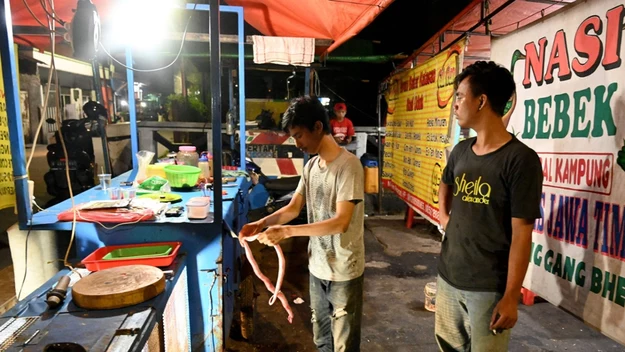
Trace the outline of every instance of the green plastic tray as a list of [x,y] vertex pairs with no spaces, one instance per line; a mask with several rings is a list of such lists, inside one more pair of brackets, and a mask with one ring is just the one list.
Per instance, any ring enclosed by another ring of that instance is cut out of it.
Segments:
[[166,256],[170,254],[173,249],[172,245],[156,245],[154,246],[146,246],[126,248],[122,248],[114,250],[106,254],[102,259],[107,260],[134,259],[140,258],[155,257]]

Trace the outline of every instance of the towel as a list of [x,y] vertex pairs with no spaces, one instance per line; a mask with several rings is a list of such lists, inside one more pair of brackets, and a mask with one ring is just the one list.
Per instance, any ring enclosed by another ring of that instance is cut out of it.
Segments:
[[314,38],[277,37],[265,36],[253,36],[254,63],[259,64],[269,63],[285,65],[308,66],[314,61],[315,45]]

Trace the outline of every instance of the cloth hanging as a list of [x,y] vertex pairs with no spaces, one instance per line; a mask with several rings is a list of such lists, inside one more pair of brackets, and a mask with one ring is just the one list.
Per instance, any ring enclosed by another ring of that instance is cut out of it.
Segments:
[[314,61],[315,45],[314,38],[279,37],[263,36],[253,36],[254,63],[259,64],[269,63],[285,65],[308,66]]

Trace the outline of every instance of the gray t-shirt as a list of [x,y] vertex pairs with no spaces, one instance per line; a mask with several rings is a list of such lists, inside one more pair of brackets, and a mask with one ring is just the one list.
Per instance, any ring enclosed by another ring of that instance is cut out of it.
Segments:
[[356,203],[351,221],[346,232],[331,235],[310,237],[308,250],[309,260],[309,270],[311,274],[320,279],[334,281],[347,281],[360,277],[364,271],[364,176],[363,169],[359,160],[355,155],[342,150],[341,154],[334,160],[323,168],[319,166],[320,158],[316,156],[309,160],[304,169],[303,175],[296,191],[305,198],[309,223],[314,223],[330,219],[335,216],[337,208],[337,202],[350,201]]

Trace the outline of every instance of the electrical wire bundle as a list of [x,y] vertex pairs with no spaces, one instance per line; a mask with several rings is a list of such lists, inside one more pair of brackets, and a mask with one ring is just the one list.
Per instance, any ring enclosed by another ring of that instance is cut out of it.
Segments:
[[[72,202],[72,209],[75,205],[69,170],[69,158],[63,137],[60,113],[60,88],[57,69],[55,61],[56,43],[56,22],[64,26],[66,22],[59,18],[55,11],[54,0],[42,0],[38,1],[46,15],[46,19],[43,21],[36,16],[27,2],[27,0],[22,0],[25,6],[31,15],[41,27],[45,28],[49,34],[51,50],[51,58],[48,75],[48,81],[46,86],[43,109],[45,115],[49,104],[50,90],[52,86],[52,78],[54,75],[54,83],[55,89],[54,94],[55,118],[58,128],[65,160],[66,177],[69,185],[70,198]],[[27,277],[28,240],[32,229],[32,214],[29,226],[25,241],[25,260],[24,275],[17,297],[19,300]],[[31,152],[26,165],[27,173],[30,168],[31,163],[35,153],[38,138],[43,126],[45,118],[41,118],[35,134]],[[76,223],[76,213],[74,213],[74,217],[72,225],[71,238],[63,261],[65,266],[69,268],[73,271],[74,269],[67,260],[74,240]],[[36,203],[31,199],[34,204]],[[37,205],[40,210],[41,208]]]

